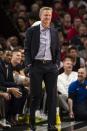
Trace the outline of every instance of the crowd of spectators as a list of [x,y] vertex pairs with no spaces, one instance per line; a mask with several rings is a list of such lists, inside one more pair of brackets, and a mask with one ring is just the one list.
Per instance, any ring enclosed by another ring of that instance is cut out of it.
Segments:
[[[25,102],[29,94],[26,92],[29,92],[29,78],[26,74],[24,63],[24,45],[23,45],[25,37],[26,30],[33,25],[34,22],[39,21],[39,11],[42,6],[44,6],[44,4],[43,0],[35,0],[29,7],[21,0],[9,0],[9,4],[3,9],[7,11],[9,17],[17,31],[17,35],[12,35],[8,36],[8,37],[3,34],[0,34],[0,87],[0,102],[2,97],[3,98],[5,99],[6,109],[5,114],[3,119],[5,119],[14,124],[16,123],[16,118],[15,120],[16,114],[22,113],[22,110]],[[61,61],[59,71],[60,75],[64,72],[65,68],[63,70],[64,61],[65,63],[65,58],[68,56],[72,58],[73,67],[72,68],[73,71],[77,72],[80,67],[86,67],[86,71],[87,69],[87,4],[86,0],[53,0],[49,5],[53,8],[52,25],[53,26],[57,29],[58,29],[59,34],[58,32],[60,42],[61,50]],[[12,88],[14,89],[16,93],[12,93],[15,92],[9,89]],[[1,86],[2,88],[6,87],[5,90],[2,90]],[[0,110],[0,114],[2,118],[2,113]]]

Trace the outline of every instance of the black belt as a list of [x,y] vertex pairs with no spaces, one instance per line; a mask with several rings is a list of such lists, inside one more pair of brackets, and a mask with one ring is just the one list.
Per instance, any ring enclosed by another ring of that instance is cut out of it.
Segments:
[[52,63],[52,60],[34,60],[35,63],[42,63],[43,64]]

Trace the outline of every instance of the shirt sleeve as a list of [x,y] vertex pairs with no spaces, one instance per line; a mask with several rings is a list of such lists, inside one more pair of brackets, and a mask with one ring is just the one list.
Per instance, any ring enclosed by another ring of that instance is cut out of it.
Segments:
[[62,81],[62,78],[60,77],[58,77],[57,84],[57,91],[58,91],[62,94],[68,95],[67,94],[67,92],[64,85]]

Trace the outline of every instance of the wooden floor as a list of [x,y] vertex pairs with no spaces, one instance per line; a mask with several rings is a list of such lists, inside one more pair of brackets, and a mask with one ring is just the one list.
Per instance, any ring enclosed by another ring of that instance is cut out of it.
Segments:
[[[61,123],[61,125],[57,126],[58,130],[59,131],[87,131],[87,122],[65,122]],[[25,125],[21,126],[16,126],[9,129],[0,129],[0,131],[30,131],[29,126],[28,125]],[[47,131],[47,124],[43,124],[38,126],[37,127],[36,131]]]

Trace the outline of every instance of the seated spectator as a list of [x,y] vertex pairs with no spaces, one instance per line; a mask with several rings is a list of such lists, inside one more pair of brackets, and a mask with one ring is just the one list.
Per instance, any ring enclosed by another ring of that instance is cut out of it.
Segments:
[[67,35],[69,31],[72,27],[71,18],[70,14],[66,13],[65,15],[64,13],[63,21],[62,21],[64,33],[65,34],[64,37],[66,41],[67,39]]
[[7,49],[14,50],[16,46],[17,48],[18,44],[18,38],[15,36],[11,36],[13,37],[9,37],[7,40]]
[[61,12],[63,7],[62,6],[61,0],[54,0],[53,3],[53,10],[52,17],[52,21],[55,25],[56,22],[58,22],[60,16],[60,12]]
[[79,71],[77,70],[81,67],[84,67],[85,65],[85,60],[81,57],[79,57],[77,48],[73,46],[69,48],[68,51],[68,55],[72,58],[73,62],[73,70],[75,71]]
[[79,5],[78,10],[78,14],[81,19],[82,19],[85,12],[86,12],[86,8],[85,5]]
[[17,16],[20,17],[21,17],[25,19],[26,19],[28,14],[27,15],[27,10],[25,6],[26,5],[21,5],[18,12]]
[[61,60],[62,62],[67,55],[67,53],[69,46],[69,42],[68,41],[64,41],[61,46],[61,54],[60,58],[61,56]]
[[85,39],[87,33],[87,29],[86,25],[82,23],[82,24],[79,25],[78,30],[78,34],[74,36],[71,40],[71,44],[76,47],[79,49],[77,50],[81,50],[83,47],[83,43],[82,45],[83,39]]
[[72,71],[73,65],[72,59],[66,57],[63,62],[64,70],[64,72],[58,76],[57,85],[57,90],[59,93],[59,106],[63,108],[64,110],[68,111],[69,110],[67,101],[68,97],[68,88],[71,82],[76,80],[77,78],[77,72]]
[[23,85],[24,84],[19,85],[21,84],[18,84],[14,81],[13,72],[15,68],[15,67],[18,63],[19,65],[21,61],[21,53],[18,49],[18,51],[16,50],[12,52],[12,56],[11,61],[10,63],[6,61],[7,59],[6,60],[4,56],[4,60],[0,60],[0,82],[1,86],[8,87],[8,88],[12,88],[14,87],[19,88],[22,93],[22,97],[20,98],[15,98],[12,94],[11,100],[8,102],[7,100],[6,105],[6,119],[12,123],[12,124],[16,124],[16,114],[20,112],[22,113],[23,108],[26,98],[26,94],[27,94]]
[[72,18],[73,20],[74,18],[74,17],[78,16],[79,11],[78,8],[78,0],[70,0],[69,3],[69,7],[68,11]]
[[25,32],[27,27],[26,22],[26,20],[22,17],[18,17],[16,23],[17,27],[19,31],[19,34],[22,40],[24,40],[25,36]]
[[39,10],[40,8],[38,3],[34,3],[31,5],[31,9],[30,14],[31,12],[36,15],[34,16],[39,19]]
[[[74,46],[70,46],[72,47],[69,47],[67,52],[68,58],[71,58],[73,62],[73,69],[72,70],[77,72],[80,67],[84,67],[86,63],[85,64],[85,59],[79,56],[79,54],[77,48]],[[63,65],[61,68],[60,66],[59,73],[60,74],[64,72],[64,70]],[[67,57],[67,56],[66,55],[66,57]]]
[[67,36],[67,40],[71,40],[76,36],[78,35],[78,30],[82,22],[80,18],[79,17],[75,17],[73,20],[73,24],[69,31],[68,30]]
[[69,12],[72,18],[72,19],[77,16],[80,16],[81,19],[82,17],[85,12],[87,8],[87,3],[83,0],[70,0],[69,7]]
[[10,50],[5,50],[3,56],[3,58],[2,59],[6,61],[4,62],[8,63],[6,64],[11,63],[12,53],[12,51]]
[[33,3],[31,6],[31,12],[36,13],[38,17],[39,13],[38,15],[39,11],[40,8],[38,3]]
[[87,72],[86,74],[86,70],[85,68],[81,68],[79,69],[78,70],[78,80],[75,81],[70,84],[68,92],[69,98],[68,96],[69,111],[70,118],[75,118],[75,120],[86,120],[87,122],[87,80],[85,80],[86,76]]

